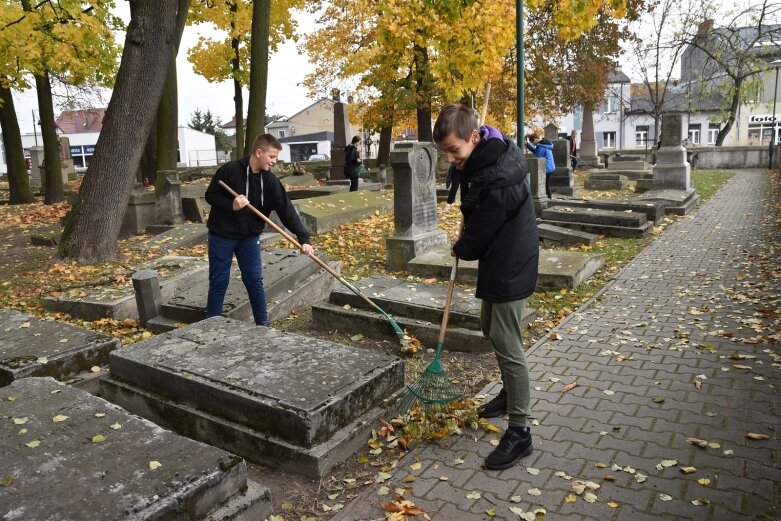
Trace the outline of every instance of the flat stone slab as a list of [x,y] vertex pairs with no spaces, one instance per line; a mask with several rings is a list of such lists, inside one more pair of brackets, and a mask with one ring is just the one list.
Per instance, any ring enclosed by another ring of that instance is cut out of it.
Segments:
[[176,249],[206,243],[208,236],[208,230],[205,224],[201,223],[185,223],[176,226],[172,229],[153,236],[134,245],[133,249],[146,252],[155,251],[166,252]]
[[93,366],[106,364],[108,360],[108,353],[120,346],[119,340],[58,322],[41,320],[33,316],[10,309],[0,309],[0,386],[8,385],[14,380],[30,376],[50,376],[62,381],[79,373],[88,371]]
[[548,201],[548,206],[563,206],[621,211],[622,212],[631,211],[645,213],[648,220],[654,222],[656,225],[661,224],[665,214],[665,209],[661,202],[653,201],[627,200],[603,200],[599,199],[579,200],[558,200],[554,199]]
[[293,174],[284,177],[280,180],[284,185],[295,186],[319,186],[319,183],[315,176],[311,174],[297,175]]
[[[0,449],[3,477],[12,476],[10,484],[0,487],[0,500],[6,520],[48,520],[133,521],[204,520],[233,500],[241,499],[250,483],[252,499],[227,519],[262,519],[271,512],[271,498],[268,490],[247,480],[245,461],[223,450],[176,435],[84,391],[60,384],[51,378],[25,378],[0,389]],[[95,436],[104,436],[104,441],[93,441]],[[160,464],[152,470],[151,462]]]
[[693,188],[689,190],[661,189],[651,190],[636,198],[640,201],[655,202],[661,203],[665,209],[666,213],[676,215],[686,215],[692,210],[700,198],[699,194]]
[[321,197],[298,200],[294,203],[303,222],[312,234],[322,234],[344,224],[357,221],[375,215],[387,214],[393,210],[393,196],[365,190],[359,190],[355,192],[339,193]]
[[320,476],[366,442],[363,436],[374,418],[382,412],[378,405],[398,391],[404,384],[404,362],[397,357],[349,347],[332,342],[279,331],[221,317],[215,317],[155,337],[113,354],[110,358],[111,376],[101,381],[101,392],[115,403],[185,435],[219,446],[257,462],[312,476]]
[[315,198],[342,192],[346,192],[349,190],[349,186],[341,185],[332,185],[330,186],[321,186],[310,188],[306,188],[287,190],[288,196],[292,200]]
[[[426,345],[432,347],[436,344],[447,291],[447,284],[417,282],[386,276],[371,276],[353,283],[355,287],[393,317],[396,322]],[[350,290],[342,285],[338,285],[331,292],[328,302],[315,305],[312,309],[314,323],[322,329],[346,331],[393,339],[397,337],[387,319]],[[451,306],[445,345],[449,351],[491,352],[490,344],[482,335],[479,321],[481,301],[474,297],[474,290],[455,287]],[[534,319],[534,310],[527,308],[523,320],[524,328]]]
[[542,218],[546,221],[559,221],[590,224],[629,227],[639,227],[646,223],[647,219],[644,213],[630,211],[607,210],[591,208],[585,208],[566,206],[554,206],[542,210]]
[[546,223],[538,223],[538,232],[541,240],[564,244],[573,245],[583,244],[591,246],[599,239],[598,235],[553,225]]
[[[573,289],[593,275],[604,263],[604,256],[599,254],[580,252],[565,252],[541,249],[536,289],[551,290],[566,288]],[[442,279],[449,278],[453,259],[450,255],[448,246],[436,248],[417,257],[408,263],[408,272],[421,277],[436,277]],[[476,284],[478,261],[459,261],[456,280],[468,284]]]
[[31,235],[31,244],[35,246],[46,246],[50,247],[57,246],[62,233],[62,228],[58,225],[57,225],[43,229],[38,229],[35,233]]
[[[95,320],[105,317],[117,319],[139,318],[131,279],[128,275],[126,283],[120,285],[92,286],[73,289],[61,295],[42,298],[43,307],[47,310],[65,312],[75,317],[87,320]],[[173,256],[165,256],[147,266],[141,268],[156,270],[160,278],[162,296],[164,300],[170,299],[176,289],[194,275],[208,271],[208,261],[200,258]]]
[[627,186],[628,182],[627,177],[619,174],[599,173],[595,173],[589,175],[584,184],[584,188],[588,190],[621,190]]
[[[298,250],[282,249],[263,249],[261,256],[263,267],[264,286],[267,301],[276,300],[281,294],[292,290],[300,283],[320,269],[316,263],[306,256],[299,254]],[[206,318],[206,306],[209,282],[208,271],[199,271],[176,289],[170,299],[166,300],[162,307],[162,313],[167,319],[187,323],[192,323]],[[225,316],[239,320],[243,320],[253,317],[246,289],[241,279],[241,273],[235,261],[231,270],[231,276],[222,311]]]
[[648,165],[645,161],[639,160],[625,160],[615,161],[617,160],[611,160],[608,165],[607,170],[648,170]]

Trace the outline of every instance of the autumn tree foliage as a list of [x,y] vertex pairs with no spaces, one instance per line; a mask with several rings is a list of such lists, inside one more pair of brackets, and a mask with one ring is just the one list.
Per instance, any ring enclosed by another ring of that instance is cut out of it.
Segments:
[[[236,143],[238,156],[243,155],[244,140],[244,116],[243,87],[250,87],[250,65],[253,6],[252,0],[193,0],[188,23],[192,25],[208,24],[224,32],[225,36],[220,39],[209,38],[201,36],[197,44],[188,51],[188,59],[193,65],[194,70],[210,82],[233,81],[236,124]],[[305,7],[305,0],[281,0],[271,2],[268,32],[268,44],[269,52],[274,52],[280,43],[288,39],[295,39],[297,24],[291,12]]]
[[[52,98],[52,83],[81,87],[106,87],[111,86],[117,65],[118,47],[114,41],[112,30],[119,28],[123,24],[109,12],[114,4],[113,0],[96,0],[88,4],[75,0],[61,0],[57,2],[34,2],[29,0],[0,3],[0,88],[1,102],[12,103],[11,92],[25,90],[36,84],[45,156],[45,201],[51,204],[64,198],[60,169],[59,146],[54,125],[54,104]],[[2,119],[7,157],[13,158],[9,165],[9,176],[12,193],[10,198],[15,202],[29,202],[32,197],[25,167],[21,167],[16,157],[21,154],[20,141],[15,135],[18,131],[18,122],[8,121],[16,115],[10,111],[3,111]]]
[[[515,2],[511,0],[484,2],[445,0],[391,0],[366,4],[345,0],[335,0],[325,7],[319,20],[320,29],[307,40],[305,47],[317,69],[305,79],[305,84],[313,95],[322,95],[335,85],[352,84],[366,104],[364,116],[365,125],[378,128],[392,123],[398,127],[410,125],[415,110],[475,95],[478,100],[488,81],[495,85],[496,101],[491,104],[489,120],[508,128],[515,115],[514,97],[509,97],[515,81],[511,74],[515,67]],[[590,94],[606,84],[604,79],[594,82],[594,72],[606,75],[619,51],[618,45],[623,32],[622,20],[633,16],[642,4],[641,0],[591,0],[575,3],[535,0],[526,3],[528,31],[526,71],[530,80],[526,96],[535,96],[529,107],[536,116],[563,112],[577,100],[582,103],[602,94]],[[427,68],[421,71],[420,48],[428,58]],[[571,68],[578,61],[577,71],[588,73],[588,78],[581,79]],[[603,31],[603,26],[614,21],[616,26]]]

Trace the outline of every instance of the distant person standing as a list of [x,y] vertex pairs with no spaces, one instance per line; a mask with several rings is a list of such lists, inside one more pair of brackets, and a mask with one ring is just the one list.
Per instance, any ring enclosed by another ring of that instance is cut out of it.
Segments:
[[361,138],[357,135],[352,138],[351,142],[352,143],[345,148],[345,177],[350,180],[350,191],[357,191],[359,180],[359,174],[362,161],[360,157],[359,146],[361,142]]
[[577,131],[573,129],[569,137],[570,145],[570,150],[571,166],[574,170],[577,165],[577,150],[578,152],[577,143]]
[[552,199],[552,193],[550,187],[550,178],[556,169],[553,154],[553,144],[546,139],[542,139],[535,132],[527,136],[528,141],[526,145],[527,149],[531,151],[536,157],[546,159],[545,176],[545,187],[547,198]]

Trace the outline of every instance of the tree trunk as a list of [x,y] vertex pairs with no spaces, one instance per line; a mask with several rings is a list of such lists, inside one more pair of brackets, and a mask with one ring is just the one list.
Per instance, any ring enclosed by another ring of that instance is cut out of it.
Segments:
[[44,71],[42,75],[36,75],[35,79],[40,117],[41,130],[44,149],[44,170],[45,174],[44,187],[44,203],[48,205],[64,201],[64,190],[60,158],[59,141],[56,131],[50,81],[48,71]]
[[245,139],[243,109],[243,95],[242,86],[239,80],[240,63],[239,58],[239,40],[235,37],[232,41],[232,47],[234,51],[234,57],[232,61],[234,91],[235,113],[235,130],[236,158],[244,157],[244,143]]
[[176,27],[176,44],[172,51],[171,61],[168,70],[160,103],[158,107],[156,123],[156,151],[154,180],[156,180],[156,171],[171,170],[176,169],[178,159],[187,162],[187,158],[177,158],[178,142],[178,91],[176,59],[189,8],[190,0],[178,0]]
[[729,110],[729,116],[725,125],[719,132],[716,137],[715,146],[722,146],[725,139],[734,124],[740,104],[740,98],[742,83],[743,79],[735,81],[734,88]]
[[381,128],[380,138],[378,152],[377,163],[378,165],[383,164],[386,166],[390,166],[389,161],[389,157],[391,145],[392,133],[392,124]]
[[270,6],[271,0],[254,0],[253,5],[253,12],[251,38],[251,59],[247,126],[245,144],[245,152],[250,150],[255,137],[264,132],[265,118],[265,108],[267,85],[269,48]]
[[70,216],[62,237],[60,250],[83,264],[113,259],[116,255],[116,243],[133,184],[133,177],[137,170],[148,134],[153,124],[175,43],[177,0],[135,0],[130,3],[131,16],[121,61],[113,92],[91,162],[84,178],[77,203]]
[[25,160],[20,130],[16,114],[11,90],[0,83],[0,128],[5,154],[9,182],[10,204],[24,204],[36,202],[32,192]]
[[417,119],[418,142],[429,142],[433,141],[431,117],[431,90],[430,86],[428,53],[426,48],[416,45],[414,46],[416,91],[417,107],[416,113]]

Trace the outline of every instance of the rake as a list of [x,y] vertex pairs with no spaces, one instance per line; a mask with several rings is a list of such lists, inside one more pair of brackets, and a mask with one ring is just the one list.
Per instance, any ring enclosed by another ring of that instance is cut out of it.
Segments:
[[[390,324],[399,339],[402,346],[406,348],[409,344],[408,337],[392,317],[375,303],[318,257],[312,254],[307,255],[327,272],[334,277],[351,291],[361,298],[372,308],[379,312]],[[249,203],[246,208],[248,208],[287,240],[300,250],[301,247],[300,243],[270,219]],[[218,183],[229,193],[235,198],[240,195],[220,179]]]
[[400,413],[405,413],[411,409],[415,401],[419,401],[425,409],[436,409],[460,398],[464,395],[450,383],[441,362],[441,357],[444,347],[444,339],[447,326],[454,288],[458,262],[459,258],[455,257],[450,276],[444,310],[434,357],[425,370],[414,382],[407,384],[397,404]]

